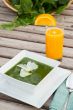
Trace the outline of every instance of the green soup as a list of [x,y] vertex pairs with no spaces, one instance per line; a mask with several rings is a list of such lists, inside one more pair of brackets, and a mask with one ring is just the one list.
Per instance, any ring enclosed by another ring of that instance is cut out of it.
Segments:
[[[24,58],[18,63],[8,71],[4,74],[7,74],[9,76],[21,81],[35,85],[37,85],[49,72],[54,68],[52,67],[47,65],[34,60],[26,57],[27,58]],[[31,75],[25,77],[21,77],[20,75],[20,71],[21,71],[20,67],[16,66],[19,64],[26,64],[30,61],[33,62],[38,65],[38,68],[34,70],[33,70]]]

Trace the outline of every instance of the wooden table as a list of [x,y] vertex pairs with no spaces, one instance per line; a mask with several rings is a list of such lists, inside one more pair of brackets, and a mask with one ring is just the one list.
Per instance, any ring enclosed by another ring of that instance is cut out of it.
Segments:
[[[13,31],[0,30],[0,66],[1,66],[11,59],[13,57],[22,50],[24,49],[35,52],[40,54],[45,55],[45,32],[46,28],[44,27],[28,26],[26,27],[20,27],[16,29]],[[73,71],[73,5],[71,5],[71,7],[63,12],[62,15],[56,17],[59,22],[60,20],[60,24],[64,27],[65,31],[64,45],[63,52],[63,57],[62,62],[60,66],[64,68],[66,68],[72,71]],[[19,101],[2,94],[0,94],[0,110],[37,110],[37,109],[33,107]],[[2,1],[3,0],[0,0],[0,23],[8,22],[12,20],[15,16],[16,14],[12,12],[12,11],[5,7],[5,6]],[[48,100],[40,110],[47,110],[49,101]]]

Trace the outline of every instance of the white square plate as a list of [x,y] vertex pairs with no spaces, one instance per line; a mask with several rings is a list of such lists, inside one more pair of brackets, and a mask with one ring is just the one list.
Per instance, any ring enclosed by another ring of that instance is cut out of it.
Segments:
[[27,93],[24,91],[20,89],[10,85],[7,81],[2,75],[1,73],[0,76],[0,92],[5,94],[9,96],[24,102],[33,106],[37,107],[38,108],[42,107],[42,106],[54,92],[60,85],[70,74],[71,72],[65,69],[64,69],[57,67],[56,67],[53,75],[53,71],[50,75],[49,73],[48,81],[44,87],[43,85],[43,88],[39,90],[36,90],[33,94],[29,94],[27,91]]

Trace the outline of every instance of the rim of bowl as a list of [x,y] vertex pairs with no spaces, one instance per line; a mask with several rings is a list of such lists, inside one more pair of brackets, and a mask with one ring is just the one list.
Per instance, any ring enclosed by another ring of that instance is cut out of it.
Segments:
[[3,0],[4,4],[9,8],[15,12],[19,12],[11,5],[10,6],[9,0]]

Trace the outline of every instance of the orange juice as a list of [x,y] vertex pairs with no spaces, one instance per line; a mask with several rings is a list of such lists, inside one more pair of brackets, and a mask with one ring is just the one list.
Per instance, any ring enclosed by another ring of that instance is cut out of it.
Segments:
[[54,28],[56,27],[52,28],[51,28],[46,31],[46,56],[50,58],[57,59],[62,59],[63,53],[63,45],[64,33],[62,29],[58,28]]

